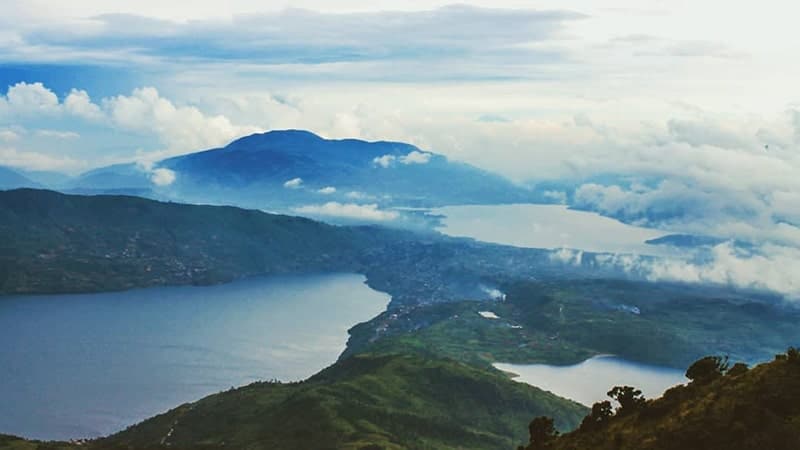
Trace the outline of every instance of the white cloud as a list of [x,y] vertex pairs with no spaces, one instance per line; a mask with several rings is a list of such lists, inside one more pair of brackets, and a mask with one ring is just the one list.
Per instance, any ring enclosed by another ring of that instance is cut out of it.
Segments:
[[324,195],[328,195],[336,193],[337,189],[336,188],[331,186],[320,188],[317,192]]
[[68,96],[64,99],[64,107],[70,114],[90,120],[99,120],[103,118],[103,114],[99,106],[93,103],[87,92],[83,90],[72,89]]
[[767,244],[759,247],[752,253],[737,249],[730,241],[716,246],[699,263],[676,258],[650,258],[633,255],[598,255],[595,260],[603,266],[616,268],[655,281],[676,281],[692,283],[709,283],[727,285],[734,287],[773,291],[795,298],[800,299],[800,280],[797,276],[800,271],[800,249],[797,248]]
[[556,261],[565,264],[579,266],[582,264],[583,256],[583,251],[563,247],[558,249],[554,250],[549,253],[549,257],[552,261]]
[[396,157],[392,155],[387,154],[373,159],[373,163],[378,166],[385,168],[389,167],[393,164],[396,159]]
[[303,181],[301,178],[294,178],[287,181],[283,184],[284,188],[291,189],[298,189],[302,187]]
[[20,134],[12,130],[0,130],[0,141],[7,142],[11,142],[16,141],[20,139]]
[[[81,136],[84,130],[89,130],[80,145],[70,146],[63,142],[56,146],[24,141],[18,146],[17,151],[38,151],[59,160],[63,153],[71,150],[84,155],[91,153],[91,148],[96,148],[96,153],[85,161],[87,166],[146,159],[152,161],[174,155],[223,145],[238,137],[264,130],[260,127],[235,125],[224,115],[207,114],[194,106],[178,105],[160,95],[155,88],[147,87],[136,89],[129,95],[120,95],[103,99],[98,103],[94,102],[84,90],[72,89],[61,103],[53,91],[41,83],[27,83],[21,82],[10,87],[5,95],[0,95],[0,126],[7,125],[9,131],[28,128],[40,130],[30,135],[43,139],[74,140]],[[125,155],[108,155],[101,153],[104,147],[112,149],[118,154],[120,148],[136,148]],[[130,141],[131,137],[148,143],[145,148],[137,147]],[[98,142],[92,139],[98,135],[105,139],[115,139],[111,142]],[[117,141],[119,131],[126,133],[124,142]],[[56,124],[62,129],[57,131],[49,128]],[[11,137],[11,133],[5,133],[6,141]]]
[[150,178],[153,183],[158,186],[168,186],[172,184],[176,179],[176,173],[170,169],[164,168],[158,168],[153,170],[152,170]]
[[346,194],[346,198],[357,200],[371,199],[375,197],[368,194],[358,191],[351,191]]
[[65,156],[58,157],[38,152],[30,151],[21,151],[14,148],[8,148],[0,147],[0,165],[24,169],[54,171],[64,171],[68,172],[87,168],[84,163]]
[[560,204],[566,204],[568,199],[566,192],[562,191],[549,190],[544,192],[543,191],[543,196],[556,202]]
[[430,160],[433,154],[415,150],[399,157],[389,154],[374,158],[372,163],[383,168],[388,168],[392,166],[397,162],[405,165],[422,164],[427,164]]
[[259,131],[256,127],[236,126],[226,117],[221,115],[209,116],[192,106],[177,106],[167,99],[163,98],[154,87],[136,88],[130,96],[117,96],[103,100],[103,107],[114,124],[126,129],[156,133],[171,152],[189,151],[226,144],[234,138]]
[[69,140],[76,139],[80,138],[80,134],[72,131],[62,131],[56,130],[40,129],[35,132],[37,136],[57,139],[62,140]]
[[413,164],[427,164],[430,160],[432,156],[430,153],[426,153],[414,150],[408,153],[407,155],[403,156],[399,159],[402,164],[410,165]]
[[21,82],[7,88],[6,100],[8,105],[13,111],[23,113],[53,113],[58,112],[59,104],[58,98],[54,93],[39,82],[31,83]]
[[325,216],[359,220],[376,221],[380,222],[396,220],[400,215],[394,211],[380,210],[377,204],[362,204],[329,202],[321,205],[308,205],[292,209],[297,213],[318,216]]

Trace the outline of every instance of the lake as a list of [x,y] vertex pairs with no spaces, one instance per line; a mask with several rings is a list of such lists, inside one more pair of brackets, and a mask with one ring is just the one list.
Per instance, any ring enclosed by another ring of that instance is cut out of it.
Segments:
[[576,365],[566,366],[557,366],[541,364],[525,365],[498,363],[494,364],[497,369],[519,375],[515,380],[529,384],[590,406],[595,402],[609,399],[606,394],[612,387],[627,385],[640,389],[647,398],[659,397],[664,391],[673,386],[687,382],[682,370],[636,363],[612,356],[596,356]]
[[665,246],[646,244],[644,241],[671,234],[665,231],[633,226],[590,212],[572,210],[563,205],[525,204],[506,205],[478,205],[452,206],[434,209],[432,213],[446,216],[438,230],[450,236],[475,238],[480,241],[524,247],[549,249],[560,248],[578,249],[593,252],[626,253],[661,256],[673,255],[675,251]]
[[218,286],[158,288],[99,294],[0,297],[0,432],[40,439],[64,439],[105,435],[161,412],[212,393],[258,380],[277,379],[284,381],[302,380],[334,362],[345,346],[348,328],[382,313],[391,298],[367,287],[363,276],[350,274],[328,274],[256,278]]

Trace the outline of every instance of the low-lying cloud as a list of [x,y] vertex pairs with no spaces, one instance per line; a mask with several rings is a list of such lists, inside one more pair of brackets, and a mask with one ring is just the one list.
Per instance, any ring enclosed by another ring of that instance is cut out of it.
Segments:
[[151,181],[157,186],[168,186],[174,183],[176,179],[176,173],[170,169],[164,168],[157,168],[152,171],[150,177]]
[[431,153],[414,150],[405,155],[398,156],[387,154],[373,159],[373,163],[377,166],[384,168],[389,168],[393,166],[397,163],[404,165],[413,165],[418,164],[420,165],[429,163],[432,157]]
[[800,248],[766,244],[753,249],[742,249],[730,241],[716,245],[707,252],[700,253],[684,257],[654,257],[631,254],[595,254],[587,258],[583,251],[564,248],[550,251],[550,260],[569,265],[578,266],[587,265],[620,271],[635,277],[653,281],[665,281],[725,285],[730,287],[770,291],[784,295],[791,299],[800,299],[800,280],[797,276],[800,271]]
[[380,209],[377,204],[361,204],[332,202],[328,202],[320,205],[308,205],[292,209],[297,213],[305,215],[333,217],[347,219],[373,221],[382,222],[395,220],[399,217],[399,213]]
[[291,189],[298,189],[302,187],[303,183],[303,182],[302,178],[294,178],[287,181],[283,184],[284,188]]

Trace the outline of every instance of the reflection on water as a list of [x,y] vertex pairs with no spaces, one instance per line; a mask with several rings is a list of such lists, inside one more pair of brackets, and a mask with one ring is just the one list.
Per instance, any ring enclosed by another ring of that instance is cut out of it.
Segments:
[[63,439],[107,434],[178,405],[224,389],[263,379],[300,380],[333,363],[345,346],[348,328],[384,311],[390,297],[367,288],[361,275],[336,274],[259,278],[218,286],[157,288],[115,293],[0,298],[0,432],[42,439]]
[[663,236],[670,233],[664,231],[632,226],[594,213],[572,210],[562,205],[515,204],[517,205],[475,205],[442,207],[431,212],[446,216],[439,230],[448,235],[462,237],[470,237],[481,241],[533,248],[566,248],[579,249],[593,252],[632,253],[651,255],[671,255],[675,251],[665,246],[644,244],[646,240]]
[[598,356],[572,366],[555,366],[542,364],[522,365],[499,363],[493,364],[496,368],[519,375],[517,381],[524,382],[589,406],[598,401],[608,400],[606,393],[614,386],[628,385],[640,389],[647,398],[659,397],[667,388],[687,382],[683,371],[669,368],[641,364],[610,356]]

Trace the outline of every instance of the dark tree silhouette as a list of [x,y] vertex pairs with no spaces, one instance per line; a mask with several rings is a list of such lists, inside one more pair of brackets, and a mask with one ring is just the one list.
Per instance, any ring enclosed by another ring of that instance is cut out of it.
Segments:
[[686,372],[686,376],[692,383],[705,384],[712,382],[725,374],[729,367],[729,360],[727,356],[723,357],[715,356],[707,356],[697,361],[690,366]]
[[613,416],[613,408],[610,401],[603,401],[601,402],[597,402],[593,404],[590,414],[585,417],[582,422],[579,429],[582,431],[590,431],[598,428]]
[[640,409],[644,406],[646,401],[642,394],[641,390],[635,388],[630,386],[616,386],[607,393],[607,395],[619,403],[620,406],[617,411],[618,414],[628,414],[636,411]]
[[800,349],[799,349],[795,347],[790,347],[787,352],[787,361],[791,363],[798,364],[800,364]]
[[726,373],[726,375],[733,376],[738,376],[746,373],[749,369],[748,365],[740,362],[733,365]]
[[530,441],[528,448],[529,450],[533,450],[545,448],[545,445],[554,439],[558,434],[554,425],[554,419],[545,416],[541,416],[532,420],[529,425]]

